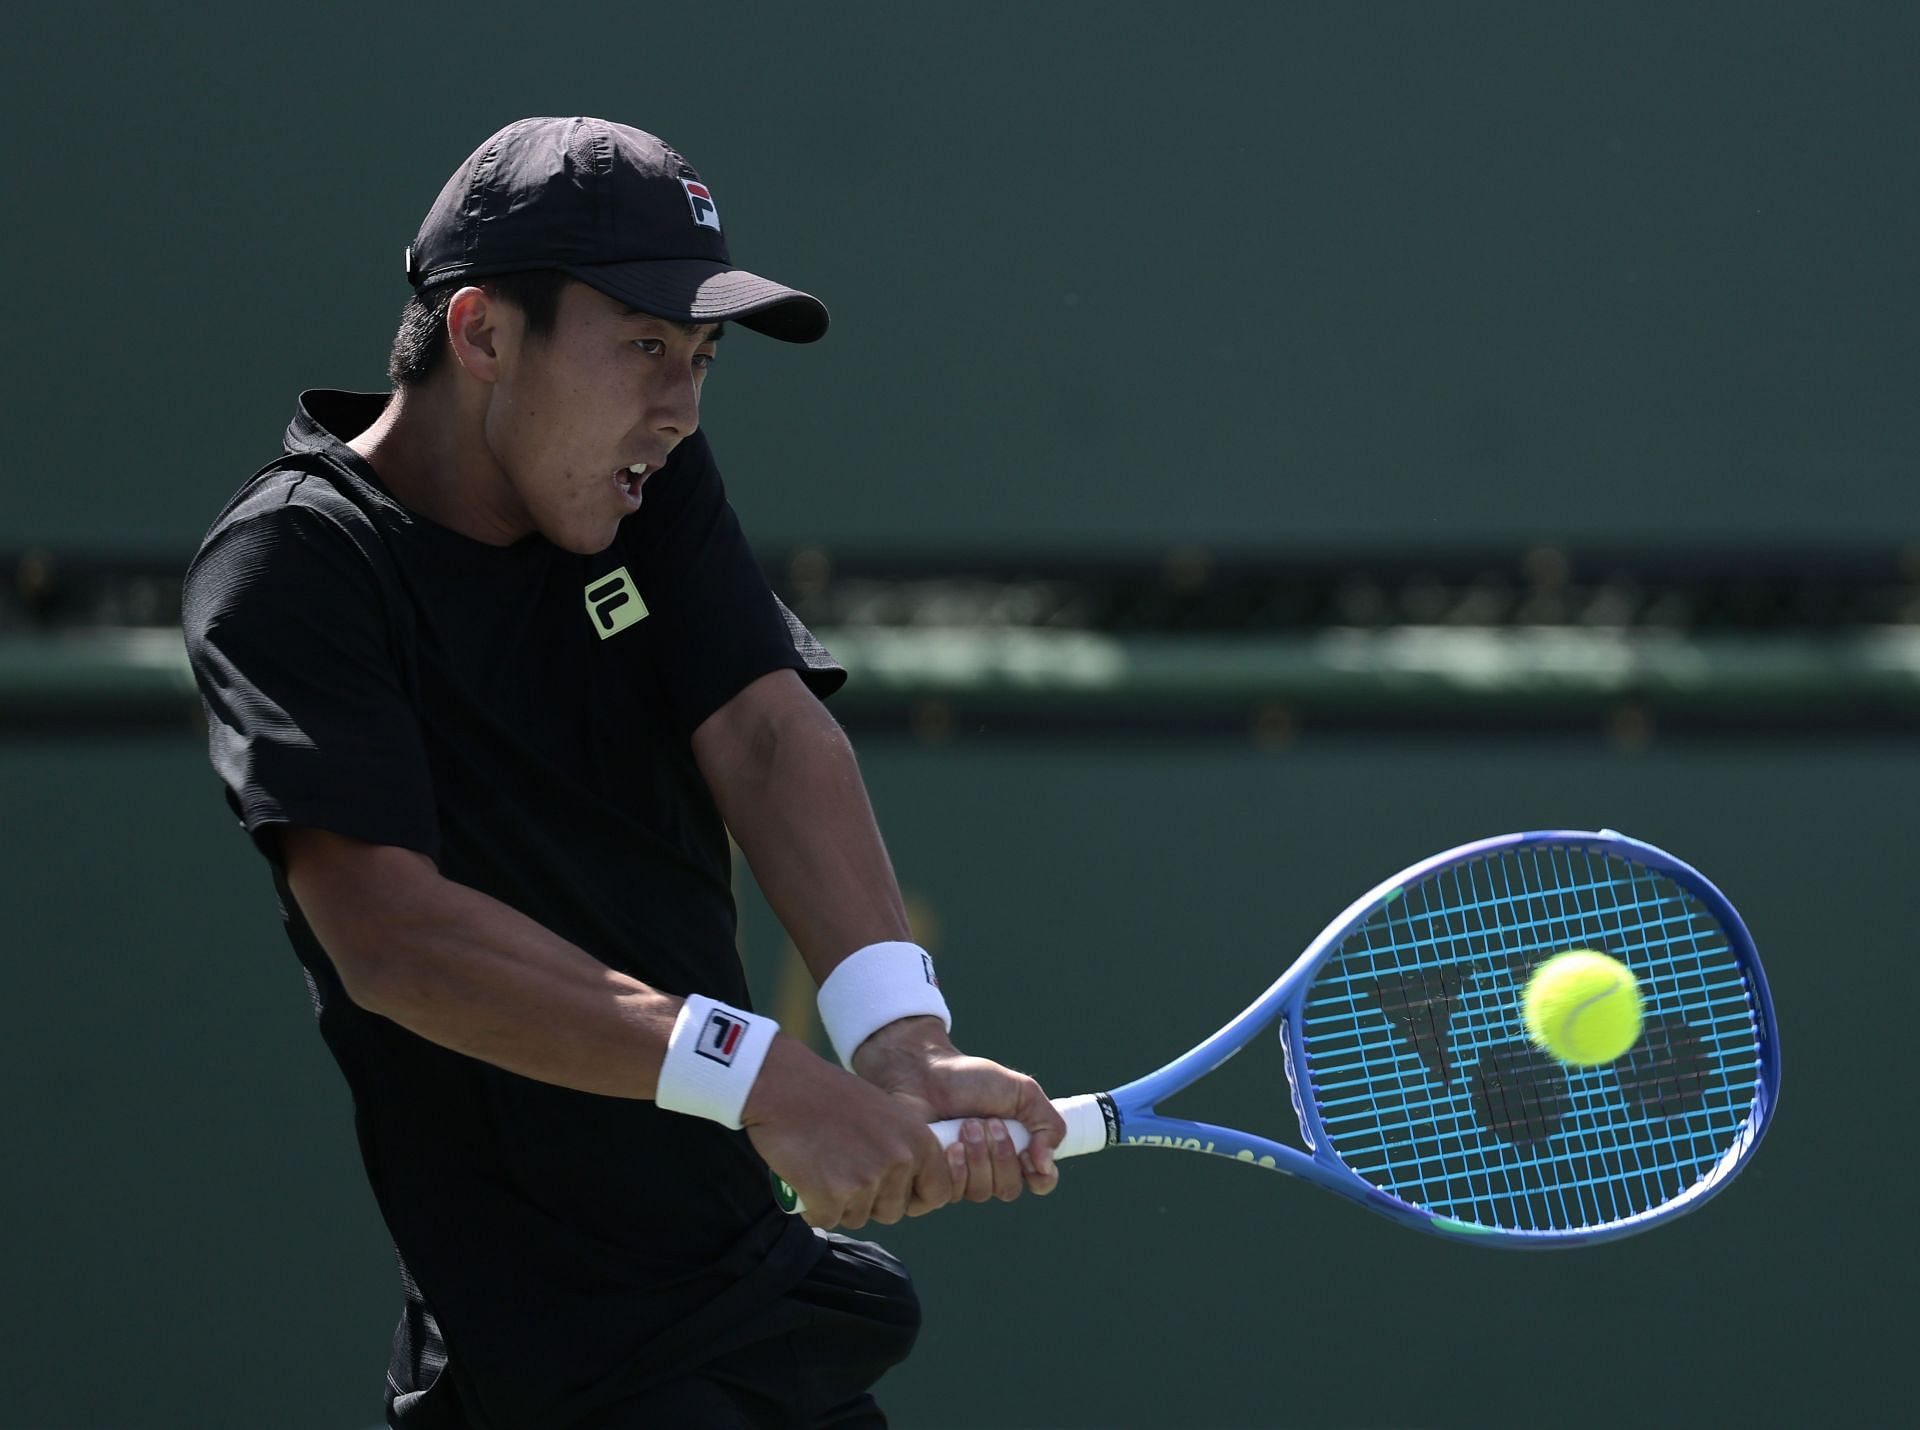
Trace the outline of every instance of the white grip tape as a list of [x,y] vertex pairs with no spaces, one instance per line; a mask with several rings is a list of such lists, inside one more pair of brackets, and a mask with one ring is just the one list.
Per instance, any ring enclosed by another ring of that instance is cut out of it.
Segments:
[[1066,1132],[1054,1154],[1056,1159],[1090,1154],[1109,1146],[1109,1117],[1098,1095],[1084,1094],[1057,1100],[1054,1105],[1065,1121]]
[[950,1031],[953,1022],[926,951],[914,943],[898,941],[871,944],[853,953],[834,968],[818,990],[820,1019],[839,1060],[850,1069],[854,1052],[873,1033],[893,1021],[910,1016],[937,1016]]
[[[1055,1101],[1054,1106],[1066,1122],[1066,1133],[1054,1152],[1055,1159],[1083,1155],[1103,1149],[1107,1144],[1107,1122],[1096,1095],[1079,1095]],[[929,1125],[944,1149],[958,1140],[965,1119],[947,1119]],[[1015,1155],[1024,1153],[1030,1141],[1030,1133],[1024,1125],[1001,1120],[1011,1139]]]
[[744,1106],[779,1027],[774,1020],[740,1010],[703,995],[689,995],[677,1017],[659,1073],[655,1102],[665,1110],[706,1118],[739,1130]]
[[[1066,1121],[1066,1133],[1054,1152],[1055,1159],[1089,1154],[1108,1146],[1107,1118],[1097,1095],[1086,1094],[1056,1100],[1053,1105]],[[966,1119],[955,1118],[931,1123],[930,1128],[943,1148],[952,1146],[960,1137],[960,1131]],[[1024,1125],[1002,1120],[1010,1136],[1015,1155],[1024,1154],[1032,1137]],[[805,1202],[795,1193],[791,1210],[797,1214],[805,1212]]]

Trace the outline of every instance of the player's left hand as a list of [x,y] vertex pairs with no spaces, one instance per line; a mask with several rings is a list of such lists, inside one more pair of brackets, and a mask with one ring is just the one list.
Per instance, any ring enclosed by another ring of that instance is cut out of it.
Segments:
[[[1041,1196],[1051,1192],[1059,1180],[1052,1152],[1066,1132],[1064,1122],[1036,1080],[987,1059],[965,1055],[955,1048],[938,1018],[919,1017],[897,1020],[874,1033],[854,1052],[853,1069],[863,1080],[920,1105],[927,1122],[965,1117],[960,1140],[947,1150],[955,1201],[1015,1200],[1025,1189]],[[1026,1153],[1016,1155],[1000,1119],[1023,1124],[1032,1136]]]

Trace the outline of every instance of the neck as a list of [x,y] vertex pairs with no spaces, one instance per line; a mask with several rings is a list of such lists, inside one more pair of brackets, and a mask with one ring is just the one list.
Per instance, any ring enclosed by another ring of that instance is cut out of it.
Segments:
[[442,382],[398,388],[373,424],[346,444],[371,465],[384,486],[409,510],[470,539],[505,547],[530,533],[532,524],[500,465],[484,442],[485,405]]

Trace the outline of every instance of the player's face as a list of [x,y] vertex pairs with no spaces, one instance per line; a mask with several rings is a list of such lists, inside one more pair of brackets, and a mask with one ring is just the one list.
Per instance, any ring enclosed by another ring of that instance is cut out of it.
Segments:
[[486,441],[524,511],[528,527],[564,549],[589,555],[611,544],[619,521],[640,508],[644,484],[698,425],[701,386],[714,357],[719,324],[686,325],[635,312],[597,289],[569,282],[561,297],[554,331],[530,338],[522,330],[502,332],[499,373],[486,411]]

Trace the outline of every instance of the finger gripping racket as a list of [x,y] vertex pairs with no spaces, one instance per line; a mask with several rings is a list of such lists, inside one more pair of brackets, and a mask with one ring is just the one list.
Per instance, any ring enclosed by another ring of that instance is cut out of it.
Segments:
[[[1059,1158],[1120,1146],[1199,1151],[1302,1177],[1404,1224],[1457,1239],[1508,1247],[1564,1246],[1625,1236],[1695,1208],[1727,1184],[1753,1154],[1778,1103],[1779,1061],[1775,1018],[1753,941],[1732,904],[1697,870],[1657,848],[1614,832],[1543,831],[1491,837],[1435,855],[1382,882],[1339,915],[1265,993],[1212,1036],[1152,1073],[1106,1092],[1058,1101],[1068,1127]],[[1639,981],[1644,1015],[1638,1041],[1616,1061],[1591,1068],[1562,1064],[1528,1042],[1521,996],[1532,970],[1558,952],[1594,948],[1623,962]],[[1203,1077],[1273,1026],[1306,1152],[1245,1131],[1162,1115],[1157,1104]],[[935,1126],[948,1142],[958,1121]]]

